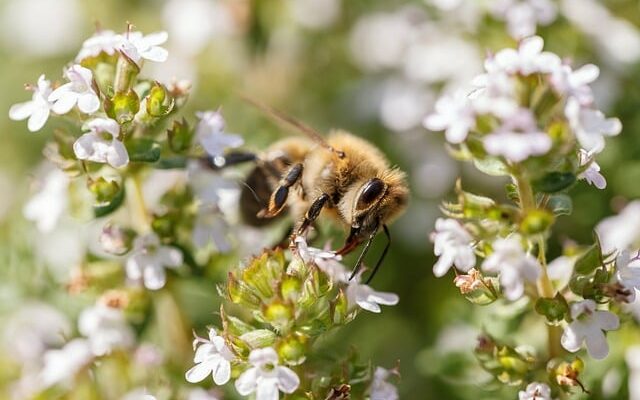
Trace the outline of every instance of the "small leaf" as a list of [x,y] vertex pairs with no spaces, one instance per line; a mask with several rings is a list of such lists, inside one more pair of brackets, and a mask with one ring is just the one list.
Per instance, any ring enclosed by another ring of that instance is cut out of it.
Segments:
[[473,161],[475,166],[482,172],[489,175],[494,176],[506,176],[510,175],[507,167],[502,161],[497,158],[493,157],[486,157],[482,159],[474,159]]
[[542,297],[537,300],[535,304],[535,309],[537,313],[544,316],[550,322],[558,322],[564,319],[569,312],[569,308],[565,298],[558,293],[555,298],[546,298]]
[[96,218],[103,217],[110,214],[118,209],[121,205],[125,197],[125,192],[124,185],[121,185],[118,192],[113,195],[110,201],[96,205],[93,208],[94,214]]
[[595,269],[602,265],[601,257],[602,257],[600,246],[596,243],[588,248],[577,260],[575,266],[575,271],[579,274],[584,275],[588,275],[592,273]]
[[571,186],[576,181],[576,177],[573,173],[569,172],[551,172],[533,182],[533,188],[537,191],[547,193],[553,193],[558,192],[567,188]]
[[135,162],[157,162],[160,158],[161,152],[161,148],[159,144],[151,139],[147,138],[134,138],[126,141],[125,145],[129,154],[130,161]]
[[550,196],[547,207],[555,216],[566,215],[570,215],[573,209],[572,200],[568,195],[564,194],[555,194]]

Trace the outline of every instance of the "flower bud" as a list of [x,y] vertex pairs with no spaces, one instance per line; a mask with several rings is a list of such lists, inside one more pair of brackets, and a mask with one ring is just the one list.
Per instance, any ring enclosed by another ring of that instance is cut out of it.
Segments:
[[550,382],[555,382],[563,388],[568,388],[577,386],[581,387],[584,392],[585,388],[579,378],[580,373],[584,370],[584,362],[578,357],[570,363],[560,359],[551,359],[547,365],[547,370],[549,373]]
[[140,102],[138,96],[135,91],[131,89],[125,92],[118,92],[110,99],[105,100],[105,110],[108,116],[115,120],[120,124],[126,123],[132,121],[139,110],[140,106]]
[[227,290],[230,299],[233,303],[242,305],[251,308],[256,309],[261,305],[261,301],[257,294],[243,282],[239,281],[231,271],[228,275]]
[[108,253],[116,255],[122,255],[126,253],[131,249],[133,240],[135,236],[135,232],[130,229],[111,224],[108,224],[104,226],[99,239],[102,249]]
[[146,108],[147,114],[153,117],[160,117],[165,116],[172,111],[174,104],[174,100],[169,96],[165,87],[158,82],[154,82],[153,86],[152,86],[146,99]]
[[336,298],[332,303],[332,319],[335,324],[343,324],[348,322],[348,299],[343,290],[340,289]]
[[247,343],[250,348],[259,348],[268,347],[272,346],[276,338],[276,334],[268,329],[257,329],[246,333],[240,336],[240,339]]
[[172,127],[168,131],[168,138],[169,148],[176,153],[180,153],[184,152],[190,148],[193,138],[194,134],[194,130],[192,129],[184,118],[180,120],[174,120]]
[[289,326],[293,322],[293,318],[294,314],[292,306],[288,304],[283,303],[279,301],[276,301],[264,307],[263,312],[265,320],[275,327],[279,329]]
[[492,278],[484,278],[480,272],[473,267],[467,274],[463,274],[457,275],[454,279],[454,283],[460,290],[467,300],[474,304],[485,305],[493,303],[498,298],[494,283]]
[[96,205],[105,205],[109,203],[114,200],[121,190],[120,185],[114,180],[107,180],[100,176],[98,179],[90,181],[88,185],[90,190],[94,195],[96,201]]
[[259,257],[253,258],[250,263],[242,272],[242,280],[253,289],[261,296],[265,299],[269,299],[275,295],[273,287],[277,283],[274,279],[274,274],[271,268],[273,268],[274,264],[269,262],[271,254],[269,253],[264,253]]
[[279,356],[289,365],[301,365],[306,359],[306,354],[307,348],[306,344],[307,340],[306,336],[299,334],[290,334],[279,343],[276,348]]
[[535,304],[535,309],[537,313],[544,316],[550,323],[556,323],[563,320],[568,315],[569,307],[565,298],[559,293],[553,298],[549,298],[539,297]]
[[302,286],[302,282],[298,278],[294,276],[286,276],[281,283],[280,292],[283,299],[288,300],[294,302],[299,298]]
[[528,211],[520,224],[520,231],[527,235],[533,235],[545,232],[549,227],[553,224],[554,220],[553,214],[546,210],[540,209],[533,209]]

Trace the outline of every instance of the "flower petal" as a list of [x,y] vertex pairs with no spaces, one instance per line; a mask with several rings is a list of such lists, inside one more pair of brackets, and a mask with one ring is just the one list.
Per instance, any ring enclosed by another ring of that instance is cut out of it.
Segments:
[[183,255],[181,251],[176,248],[165,246],[163,246],[158,249],[157,254],[159,258],[164,266],[169,267],[175,268],[181,266],[183,262]]
[[74,106],[77,102],[78,96],[75,92],[68,91],[59,97],[60,98],[53,104],[52,109],[55,113],[60,115],[68,113]]
[[168,56],[168,51],[161,47],[155,46],[141,53],[142,58],[146,59],[150,61],[159,62],[163,62],[167,60]]
[[30,132],[34,132],[39,130],[43,127],[47,120],[50,114],[50,110],[47,108],[36,108],[29,118],[27,126]]
[[368,296],[368,300],[371,300],[379,304],[384,305],[396,305],[399,301],[399,297],[397,294],[388,292],[380,292],[374,291]]
[[168,33],[165,31],[158,31],[160,32],[156,32],[146,35],[143,40],[145,45],[152,46],[156,46],[160,45],[164,43],[168,40]]
[[211,369],[208,363],[204,362],[196,365],[190,369],[185,373],[185,378],[188,382],[193,383],[201,382],[203,380],[211,373]]
[[575,321],[565,328],[563,334],[561,338],[561,344],[567,351],[572,352],[577,352],[581,348],[582,342],[584,338],[584,334],[582,331],[582,326],[579,322]]
[[264,378],[258,381],[256,392],[256,400],[279,400],[279,395],[278,388],[276,379],[270,378],[272,379]]
[[603,330],[609,331],[612,330],[616,330],[619,328],[620,324],[618,316],[611,312],[607,311],[596,311],[592,317],[594,322]]
[[28,101],[26,102],[20,103],[12,105],[9,111],[9,118],[18,121],[23,120],[29,117],[35,110],[35,101]]
[[220,359],[216,369],[213,372],[213,378],[214,382],[218,385],[223,385],[227,383],[230,379],[231,373],[231,367],[229,361],[226,360],[220,357]]
[[258,369],[254,367],[249,369],[244,372],[236,379],[235,384],[236,389],[240,395],[246,396],[252,393],[256,390],[257,382],[257,375]]
[[92,91],[90,91],[81,95],[78,100],[78,107],[80,111],[86,114],[91,114],[95,112],[99,109],[100,105],[100,101],[97,95]]
[[129,161],[129,157],[126,149],[123,143],[118,140],[113,140],[109,148],[107,155],[107,161],[112,167],[117,168],[127,165]]
[[588,352],[590,356],[596,359],[600,360],[606,358],[609,352],[609,347],[605,336],[603,332],[596,329],[591,329],[587,334],[585,338],[585,344]]
[[299,387],[300,381],[296,373],[290,369],[279,365],[276,369],[278,382],[278,386],[279,390],[285,393],[292,393]]
[[153,290],[158,290],[165,286],[166,280],[166,275],[165,271],[163,267],[158,265],[148,265],[143,269],[144,279],[144,284],[148,289]]
[[363,309],[374,313],[378,313],[382,312],[380,307],[377,303],[364,300],[357,300],[357,304]]
[[270,347],[260,349],[256,349],[251,352],[249,356],[249,361],[252,365],[256,366],[260,366],[268,364],[272,364],[277,365],[278,363],[278,356],[274,349]]
[[66,96],[67,94],[72,92],[73,84],[71,83],[66,83],[57,88],[50,93],[47,100],[50,102],[55,102]]

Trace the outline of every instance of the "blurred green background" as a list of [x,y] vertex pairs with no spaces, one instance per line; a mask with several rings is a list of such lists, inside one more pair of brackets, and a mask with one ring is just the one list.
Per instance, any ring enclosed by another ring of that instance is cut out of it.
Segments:
[[[441,199],[449,196],[458,174],[469,191],[502,198],[504,181],[484,176],[450,160],[439,134],[426,131],[420,124],[440,91],[459,85],[479,71],[485,52],[514,44],[506,32],[505,23],[486,11],[484,2],[429,1],[303,0],[221,0],[0,0],[0,88],[2,146],[0,152],[0,313],[4,318],[26,300],[40,298],[74,314],[79,310],[77,299],[66,294],[62,282],[51,277],[46,258],[35,251],[45,241],[22,216],[21,209],[29,195],[34,173],[43,159],[41,150],[57,125],[53,120],[40,133],[28,133],[26,124],[7,120],[8,107],[29,98],[22,83],[35,82],[41,73],[54,80],[98,24],[104,28],[122,32],[128,20],[143,32],[168,30],[170,58],[165,64],[147,65],[146,73],[165,80],[175,77],[193,80],[194,90],[183,115],[191,117],[194,111],[222,107],[230,131],[242,134],[249,149],[261,149],[286,133],[238,98],[240,92],[277,107],[323,131],[342,127],[376,143],[395,164],[408,171],[413,197],[408,213],[393,225],[394,245],[373,286],[400,294],[399,306],[385,308],[381,315],[364,313],[336,336],[328,338],[326,346],[339,353],[355,345],[363,358],[370,357],[375,365],[391,367],[400,359],[401,399],[478,398],[478,388],[491,389],[480,373],[462,370],[482,321],[492,310],[480,310],[463,300],[448,278],[436,280],[431,271],[434,259],[429,238]],[[607,150],[597,159],[610,185],[602,192],[581,182],[573,188],[574,214],[560,219],[556,229],[556,244],[572,239],[579,243],[590,243],[593,225],[622,207],[628,200],[640,197],[640,75],[639,54],[640,5],[633,0],[612,0],[596,3],[611,18],[603,24],[622,23],[627,30],[615,37],[613,25],[594,30],[576,7],[597,2],[558,2],[559,14],[554,23],[539,29],[549,50],[573,59],[576,65],[592,62],[601,66],[602,76],[596,91],[602,109],[623,121],[623,134],[608,141]],[[220,303],[213,287],[199,287],[189,300],[189,312],[198,328],[217,321],[211,314]],[[622,359],[619,355],[599,364],[599,372]],[[16,373],[3,370],[0,378],[9,381]],[[625,382],[620,383],[615,396],[626,394]],[[551,259],[562,251],[559,245],[551,248]]]

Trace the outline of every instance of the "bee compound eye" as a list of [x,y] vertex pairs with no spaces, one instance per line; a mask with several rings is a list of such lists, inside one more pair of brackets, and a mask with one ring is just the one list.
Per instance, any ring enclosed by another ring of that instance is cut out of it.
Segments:
[[386,186],[384,182],[378,178],[373,178],[364,185],[359,197],[358,200],[357,208],[361,209],[365,208],[370,205],[382,195],[384,191]]

